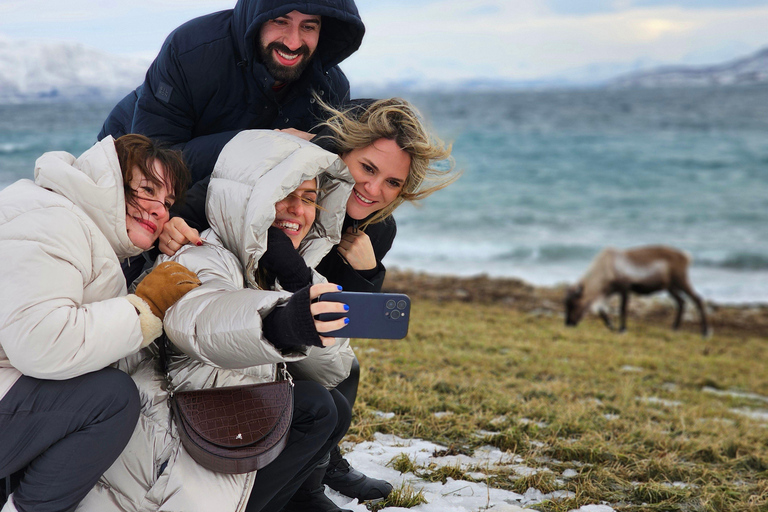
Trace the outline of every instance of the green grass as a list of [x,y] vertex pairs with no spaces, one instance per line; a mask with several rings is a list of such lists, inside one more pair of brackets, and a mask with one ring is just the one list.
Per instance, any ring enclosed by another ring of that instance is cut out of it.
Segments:
[[[353,340],[363,373],[349,440],[370,439],[375,431],[425,439],[445,445],[450,453],[467,453],[487,443],[524,458],[525,465],[543,470],[527,476],[484,471],[491,486],[523,493],[530,486],[545,492],[561,489],[573,492],[575,497],[542,503],[535,508],[549,512],[567,511],[585,504],[606,502],[621,511],[768,511],[768,430],[765,424],[732,411],[736,409],[768,409],[768,404],[754,399],[702,392],[704,386],[768,396],[766,372],[768,337],[719,336],[706,340],[691,332],[673,332],[667,327],[634,323],[628,334],[611,333],[591,319],[574,329],[564,327],[560,317],[527,315],[501,306],[418,301],[414,302],[409,337],[401,341]],[[390,463],[394,468],[434,482],[463,476],[460,467],[417,467],[407,458]],[[395,419],[381,420],[374,411],[395,412]],[[579,473],[566,480],[558,477],[567,468]],[[490,431],[494,435],[476,436],[478,430]],[[437,417],[435,412],[452,412]]]

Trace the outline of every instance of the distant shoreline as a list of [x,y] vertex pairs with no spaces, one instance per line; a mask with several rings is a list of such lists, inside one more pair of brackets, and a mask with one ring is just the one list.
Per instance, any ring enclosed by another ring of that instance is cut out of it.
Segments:
[[[458,301],[482,305],[506,307],[531,314],[563,319],[564,315],[563,301],[566,285],[550,287],[535,286],[517,278],[499,278],[482,275],[466,277],[461,276],[439,275],[389,268],[382,291],[408,294],[411,299],[444,302]],[[707,301],[708,316],[716,334],[722,332],[768,338],[768,304],[723,304]],[[632,324],[638,322],[657,325],[671,325],[674,315],[674,307],[665,292],[648,297],[631,296],[629,306],[628,329],[632,329]],[[689,304],[686,308],[682,329],[698,332],[699,320],[697,311]]]

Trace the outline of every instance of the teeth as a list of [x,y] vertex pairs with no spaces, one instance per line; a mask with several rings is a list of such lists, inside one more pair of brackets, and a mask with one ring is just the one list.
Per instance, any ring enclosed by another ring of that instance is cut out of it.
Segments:
[[297,58],[298,58],[299,54],[286,54],[278,50],[276,50],[278,54],[282,57],[287,60],[293,60]]
[[360,199],[362,201],[367,204],[372,204],[375,202],[370,200],[369,200],[360,194],[354,189],[353,190],[354,194],[355,192],[356,197]]
[[300,227],[298,223],[287,221],[277,221],[273,223],[273,226],[280,228],[284,228],[293,231],[298,231]]

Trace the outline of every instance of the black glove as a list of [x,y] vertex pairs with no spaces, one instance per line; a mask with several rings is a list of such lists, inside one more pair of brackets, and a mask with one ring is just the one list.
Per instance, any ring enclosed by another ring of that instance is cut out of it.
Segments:
[[281,230],[275,227],[269,227],[268,232],[267,250],[259,261],[259,266],[263,268],[276,277],[286,291],[294,292],[312,283],[312,272],[294,246],[292,240]]
[[311,345],[324,347],[314,324],[314,320],[310,311],[310,286],[306,286],[293,294],[290,300],[283,306],[278,306],[263,319],[263,329],[264,337],[272,343],[277,349]]

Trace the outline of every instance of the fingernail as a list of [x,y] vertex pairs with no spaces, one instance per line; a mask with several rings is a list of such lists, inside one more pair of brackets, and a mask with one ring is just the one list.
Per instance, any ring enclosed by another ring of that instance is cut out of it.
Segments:
[[347,324],[349,323],[349,318],[344,317],[346,318],[344,318],[344,323]]
[[203,242],[201,241],[199,241],[195,244],[198,246],[202,246],[203,244]]
[[349,306],[345,304],[344,305],[344,311],[349,311]]
[[338,285],[337,284],[337,289],[340,291],[343,289],[342,286]]

